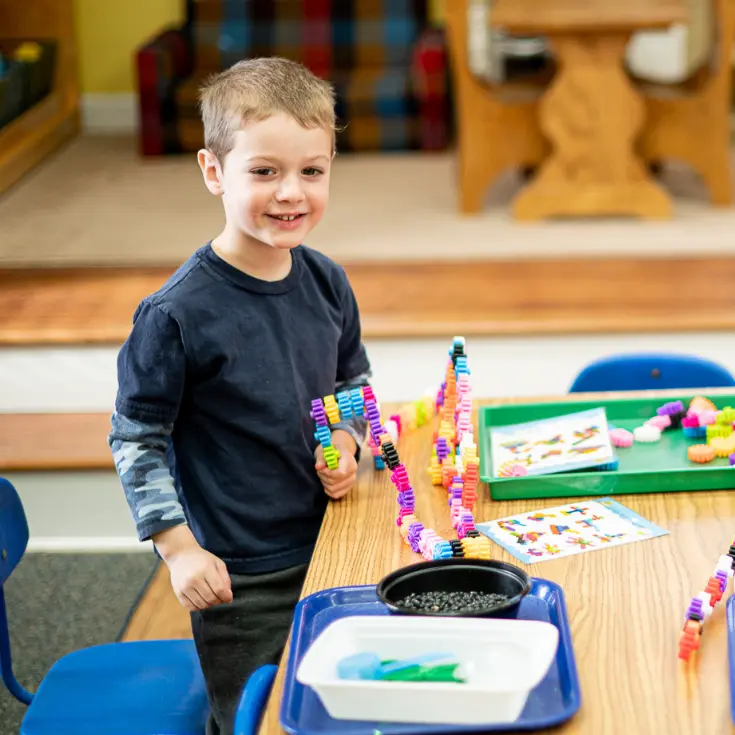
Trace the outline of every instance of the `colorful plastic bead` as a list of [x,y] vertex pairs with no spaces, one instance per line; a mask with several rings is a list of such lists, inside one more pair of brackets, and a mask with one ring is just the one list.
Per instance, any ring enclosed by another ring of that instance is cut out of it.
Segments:
[[657,409],[657,414],[661,416],[664,415],[671,416],[680,413],[684,413],[684,407],[682,401],[673,401],[675,402],[670,402],[663,405]]
[[671,414],[662,414],[662,415],[658,415],[649,419],[644,422],[645,425],[651,425],[657,428],[662,431],[672,426]]
[[620,428],[616,428],[609,431],[609,435],[611,442],[615,447],[624,448],[632,446],[634,441],[633,433],[625,429]]
[[687,455],[690,461],[701,464],[711,462],[715,457],[715,450],[711,447],[707,445],[693,445],[688,447],[687,451]]
[[636,442],[645,443],[654,443],[660,441],[661,437],[661,432],[657,427],[650,425],[642,425],[634,429],[633,435]]

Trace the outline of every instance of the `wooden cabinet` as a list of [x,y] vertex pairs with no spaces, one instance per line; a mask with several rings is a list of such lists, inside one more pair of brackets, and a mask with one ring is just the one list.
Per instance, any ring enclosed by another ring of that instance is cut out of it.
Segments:
[[0,0],[0,39],[48,39],[57,42],[56,65],[52,92],[17,118],[0,129],[0,195],[4,192],[60,145],[79,131],[79,95],[77,82],[72,0]]

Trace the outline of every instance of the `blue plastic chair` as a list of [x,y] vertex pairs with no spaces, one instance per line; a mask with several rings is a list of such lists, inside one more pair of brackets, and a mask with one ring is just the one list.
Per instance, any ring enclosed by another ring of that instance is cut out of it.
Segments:
[[235,735],[257,735],[263,710],[270,693],[277,671],[277,665],[263,665],[254,671],[248,680],[242,693],[237,712],[234,730]]
[[685,389],[735,387],[735,379],[731,373],[723,367],[710,360],[688,355],[641,353],[609,356],[598,360],[585,367],[575,379],[569,393],[590,392]]
[[3,586],[25,553],[29,535],[27,522],[20,498],[10,482],[0,477],[0,674],[10,693],[28,706],[19,735],[204,735],[209,710],[203,677],[193,642],[189,640],[172,640],[111,643],[72,652],[55,663],[43,679],[35,695],[25,690],[13,676],[8,625]]

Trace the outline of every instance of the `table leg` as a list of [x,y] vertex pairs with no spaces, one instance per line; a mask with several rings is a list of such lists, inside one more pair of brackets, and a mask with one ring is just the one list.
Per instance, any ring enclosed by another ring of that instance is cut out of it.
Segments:
[[671,213],[670,199],[662,188],[652,180],[644,164],[634,151],[634,142],[642,126],[645,106],[624,71],[623,60],[629,34],[620,34],[605,36],[556,36],[552,40],[559,62],[559,72],[540,105],[540,125],[553,143],[553,152],[543,165],[537,178],[519,194],[514,203],[514,215],[521,220],[536,220],[551,216],[634,215],[649,218],[668,218]]

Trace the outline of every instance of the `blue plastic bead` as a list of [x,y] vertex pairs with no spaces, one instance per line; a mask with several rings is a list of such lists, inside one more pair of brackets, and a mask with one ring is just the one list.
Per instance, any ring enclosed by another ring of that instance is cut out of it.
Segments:
[[435,544],[433,551],[433,559],[452,558],[452,548],[449,542],[445,540],[442,540]]
[[319,426],[315,433],[315,437],[317,441],[324,446],[331,446],[332,444],[331,432],[329,427],[323,426]]
[[346,391],[342,391],[335,396],[340,410],[342,419],[347,420],[353,417],[353,409],[349,393]]
[[457,374],[471,374],[468,366],[467,356],[459,356],[456,361],[455,370]]
[[353,413],[354,411],[355,416],[360,417],[364,416],[364,400],[361,391],[358,389],[352,389],[349,393],[352,405]]

